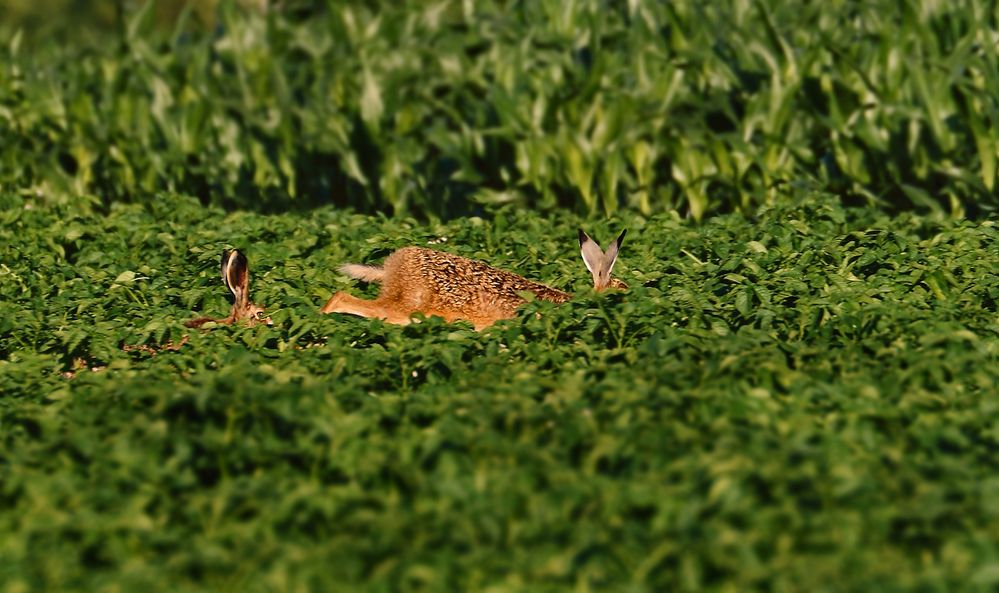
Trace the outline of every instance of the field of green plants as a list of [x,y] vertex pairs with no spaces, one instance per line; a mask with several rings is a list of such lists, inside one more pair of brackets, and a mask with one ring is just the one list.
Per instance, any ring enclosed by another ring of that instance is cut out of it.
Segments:
[[[987,592],[999,587],[999,231],[995,182],[999,141],[997,13],[985,2],[670,3],[575,1],[427,3],[277,2],[262,10],[220,1],[210,22],[190,9],[166,20],[160,6],[116,3],[119,12],[88,14],[77,1],[36,0],[108,29],[37,24],[29,3],[9,1],[0,25],[0,593],[44,591],[454,591]],[[405,327],[317,310],[335,290],[372,297],[378,290],[336,271],[343,262],[374,263],[407,244],[429,246],[481,260],[577,294],[569,304],[529,302],[521,315],[484,331],[429,318]],[[231,302],[217,271],[220,252],[236,247],[249,256],[251,299],[266,307],[274,325],[184,327],[195,316],[225,317]],[[579,255],[578,227],[605,243],[629,229],[615,273],[630,289],[595,295]]]

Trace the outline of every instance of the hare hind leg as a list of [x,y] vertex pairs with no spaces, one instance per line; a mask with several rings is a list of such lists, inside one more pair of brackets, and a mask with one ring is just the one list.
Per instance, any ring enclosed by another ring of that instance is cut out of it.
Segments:
[[378,318],[394,324],[406,324],[410,323],[409,315],[386,306],[377,300],[366,300],[355,297],[344,292],[338,292],[333,295],[320,310],[321,313],[343,313],[356,315],[367,318]]

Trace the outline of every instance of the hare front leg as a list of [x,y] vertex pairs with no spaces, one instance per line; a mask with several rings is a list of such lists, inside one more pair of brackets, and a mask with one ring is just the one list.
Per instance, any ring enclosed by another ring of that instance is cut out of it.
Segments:
[[384,306],[377,301],[366,300],[355,297],[344,292],[338,292],[333,295],[320,310],[321,313],[344,313],[356,315],[367,318],[378,318],[396,324],[406,324],[410,323],[409,315],[394,310]]

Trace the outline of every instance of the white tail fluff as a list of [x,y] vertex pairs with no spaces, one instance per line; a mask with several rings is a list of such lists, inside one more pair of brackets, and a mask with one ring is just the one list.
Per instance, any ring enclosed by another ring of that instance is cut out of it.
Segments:
[[368,282],[376,282],[381,283],[384,279],[386,275],[384,268],[352,264],[346,264],[340,267],[340,271],[354,278]]

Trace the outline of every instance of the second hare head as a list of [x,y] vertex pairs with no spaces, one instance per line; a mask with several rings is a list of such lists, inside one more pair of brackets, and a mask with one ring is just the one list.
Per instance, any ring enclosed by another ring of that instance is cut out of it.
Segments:
[[618,256],[620,248],[627,231],[626,228],[609,247],[605,253],[596,242],[580,229],[578,235],[582,258],[593,279],[595,291],[601,291],[607,288],[627,289],[627,285],[622,281],[612,277],[611,273]]
[[220,271],[223,282],[233,296],[233,304],[228,317],[221,319],[201,318],[190,321],[185,324],[190,327],[198,327],[210,321],[221,324],[230,324],[237,321],[245,321],[251,325],[258,323],[272,324],[271,318],[264,316],[264,307],[253,303],[249,299],[249,281],[248,260],[242,252],[235,250],[223,250],[220,262]]

